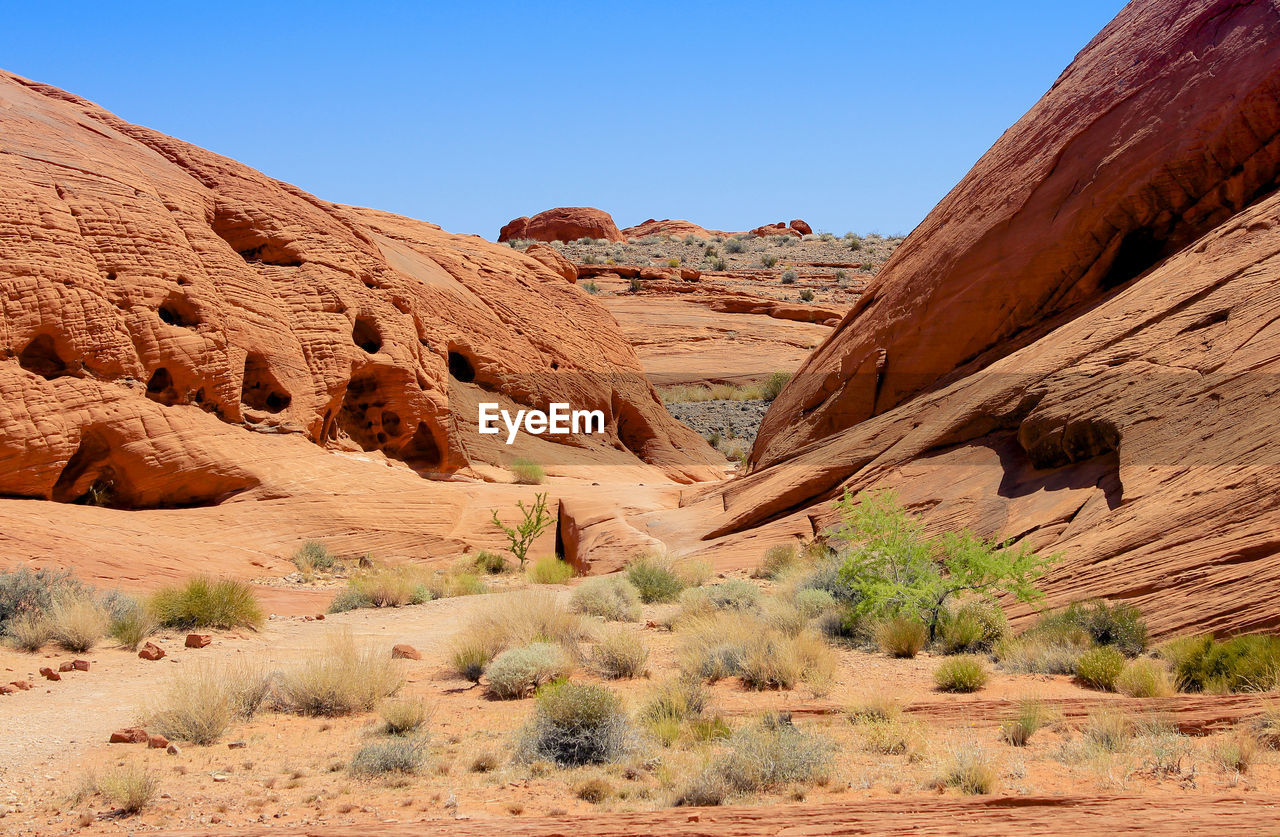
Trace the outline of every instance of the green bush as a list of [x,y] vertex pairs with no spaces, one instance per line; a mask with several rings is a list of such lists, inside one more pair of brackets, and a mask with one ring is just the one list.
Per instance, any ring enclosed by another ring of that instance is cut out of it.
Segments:
[[565,584],[574,574],[573,567],[556,556],[552,555],[543,557],[534,562],[529,572],[529,579],[536,584]]
[[493,575],[502,574],[509,571],[510,565],[502,555],[485,550],[481,550],[475,554],[472,560],[473,567],[478,571]]
[[982,652],[991,650],[1007,633],[1007,619],[1002,609],[996,604],[981,599],[966,603],[956,613],[940,621],[939,638],[943,651],[949,654]]
[[773,402],[792,377],[792,373],[777,371],[770,374],[761,385],[761,396],[763,400]]
[[1105,691],[1114,691],[1117,679],[1125,668],[1125,657],[1118,649],[1110,646],[1099,646],[1082,653],[1076,664],[1076,677],[1087,686]]
[[685,584],[668,561],[657,555],[640,555],[630,561],[626,569],[628,579],[635,587],[643,603],[657,603],[673,601],[684,589]]
[[794,284],[797,280],[797,274],[795,270],[788,269],[782,273],[780,283],[785,285]]
[[576,588],[570,598],[570,608],[577,612],[600,617],[608,621],[637,621],[641,615],[640,594],[632,583],[620,574],[589,578]]
[[335,566],[338,560],[321,541],[309,540],[302,544],[294,554],[292,560],[300,572],[309,573],[320,571],[331,571]]
[[427,740],[419,737],[399,737],[370,743],[363,746],[353,757],[349,768],[352,773],[361,776],[377,776],[389,773],[410,774],[419,772],[425,763],[427,756]]
[[798,551],[795,544],[780,544],[769,548],[765,553],[760,565],[752,572],[752,576],[758,578],[776,579],[797,563],[798,557]]
[[264,620],[264,615],[250,584],[232,579],[217,579],[201,576],[189,580],[185,585],[166,587],[154,592],[148,606],[160,626],[182,630],[202,628],[232,629],[242,627],[259,628]]
[[525,458],[517,458],[511,462],[509,469],[513,475],[516,483],[523,485],[539,485],[544,481],[546,474],[542,466],[537,463]]
[[1148,634],[1145,622],[1136,607],[1123,603],[1111,605],[1101,600],[1072,603],[1064,609],[1047,615],[1027,633],[1036,634],[1061,634],[1077,629],[1089,635],[1096,644],[1114,646],[1128,657],[1134,657],[1146,650],[1148,643]]
[[327,609],[327,613],[340,613],[358,609],[375,607],[372,599],[362,590],[353,587],[349,587],[337,592]]
[[980,657],[970,655],[962,655],[949,658],[942,662],[935,671],[935,682],[941,691],[967,693],[978,691],[986,684],[988,677],[987,670]]
[[573,667],[563,648],[549,642],[535,642],[526,646],[507,650],[498,655],[487,667],[488,691],[493,697],[504,700],[517,699],[531,695],[542,685],[567,676]]
[[875,628],[875,636],[878,644],[882,651],[896,658],[914,658],[923,648],[927,640],[928,628],[918,620],[903,616],[898,616],[879,621]]
[[736,254],[744,252],[745,248],[745,244],[741,239],[735,238],[730,238],[724,244],[724,248],[727,253]]
[[1219,641],[1208,635],[1183,641],[1176,646],[1176,655],[1170,654],[1177,685],[1180,690],[1195,692],[1226,693],[1272,690],[1280,683],[1280,637],[1265,635],[1245,635]]
[[575,766],[615,761],[631,749],[634,736],[631,725],[618,697],[610,690],[595,685],[561,682],[546,686],[538,692],[533,718],[522,730],[518,738],[517,757],[526,761],[547,760],[563,766]]
[[117,594],[108,598],[108,609],[110,613],[110,624],[107,632],[120,646],[129,650],[134,650],[156,630],[156,622],[144,603],[135,598],[121,594]]

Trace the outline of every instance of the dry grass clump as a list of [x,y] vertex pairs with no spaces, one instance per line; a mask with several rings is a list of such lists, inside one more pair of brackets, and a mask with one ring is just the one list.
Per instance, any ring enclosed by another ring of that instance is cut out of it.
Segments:
[[534,715],[518,736],[517,757],[525,761],[545,760],[564,766],[575,766],[616,761],[634,747],[634,731],[618,697],[612,691],[596,685],[561,682],[541,689],[538,694]]
[[337,559],[324,543],[314,540],[308,540],[303,543],[294,554],[292,558],[293,562],[300,572],[307,574],[319,572],[331,572],[337,565]]
[[649,653],[647,646],[635,633],[624,628],[616,628],[605,633],[593,648],[591,654],[591,664],[593,669],[603,677],[610,679],[626,679],[639,677],[645,674]]
[[1267,702],[1262,713],[1251,721],[1250,726],[1259,743],[1266,748],[1272,750],[1280,750],[1280,705],[1271,702]]
[[767,631],[754,646],[749,648],[741,660],[739,673],[744,684],[757,690],[772,689],[792,689],[803,681],[816,693],[824,693],[833,681],[836,662],[834,655],[825,642],[815,634],[807,632],[791,636],[775,631]]
[[869,752],[885,755],[906,755],[910,761],[917,761],[923,758],[927,745],[927,728],[921,723],[896,715],[891,717],[875,718],[865,718],[858,721],[864,749]]
[[1078,659],[1092,645],[1088,635],[1080,631],[1051,636],[1032,636],[1008,637],[996,643],[994,650],[1002,668],[1013,673],[1074,674]]
[[111,617],[108,633],[121,647],[130,650],[136,650],[141,643],[156,630],[157,624],[153,616],[144,603],[132,597],[120,595],[113,598],[110,605]]
[[563,584],[573,577],[575,572],[572,566],[554,555],[550,555],[536,560],[530,568],[528,574],[529,580],[536,584]]
[[497,769],[501,764],[501,760],[499,756],[491,750],[484,750],[477,754],[471,761],[468,768],[472,773],[489,773]]
[[674,805],[718,805],[731,793],[755,793],[794,783],[801,784],[821,783],[827,780],[833,749],[829,743],[819,737],[810,735],[795,727],[787,715],[771,715],[734,733],[729,740],[729,750],[677,793]]
[[855,723],[896,719],[902,716],[904,709],[901,700],[894,696],[880,693],[849,707],[847,711],[851,722]]
[[614,790],[611,784],[603,778],[595,777],[580,784],[574,790],[574,795],[581,800],[594,804],[602,803],[614,795]]
[[372,710],[381,700],[396,693],[403,684],[403,678],[387,651],[370,644],[357,644],[349,631],[339,631],[328,635],[325,647],[284,673],[280,678],[277,689],[277,698],[281,708],[304,715],[323,716],[339,716]]
[[1040,701],[1032,699],[1020,701],[1013,715],[999,726],[1002,739],[1013,746],[1022,747],[1028,744],[1032,736],[1048,722],[1050,715],[1049,711]]
[[1167,667],[1162,661],[1149,658],[1139,658],[1128,663],[1115,680],[1114,685],[1115,690],[1127,696],[1138,698],[1165,697],[1174,694],[1173,682]]
[[431,573],[423,568],[410,565],[380,566],[360,573],[349,579],[347,589],[338,594],[330,605],[329,612],[334,613],[360,608],[396,607],[423,603],[432,599],[428,583]]
[[983,652],[991,650],[1008,632],[1007,618],[999,605],[983,600],[974,600],[965,604],[941,622],[939,633],[939,644],[944,653],[950,654]]
[[882,651],[896,658],[914,658],[923,648],[928,638],[928,628],[918,620],[902,616],[898,616],[879,621],[874,628],[877,643]]
[[679,624],[683,641],[680,652],[680,666],[688,674],[713,681],[739,675],[747,686],[758,689],[779,688],[789,689],[803,681],[818,690],[828,685],[834,673],[835,661],[833,652],[817,635],[807,631],[790,636],[770,626],[758,616],[728,609],[709,616],[694,617]]
[[69,592],[55,597],[45,617],[50,638],[70,652],[84,652],[92,649],[107,632],[110,625],[110,615],[106,608],[88,591]]
[[1087,720],[1083,731],[1087,741],[1107,752],[1118,752],[1126,748],[1135,735],[1135,725],[1127,715],[1114,709],[1104,708],[1092,713]]
[[641,615],[641,605],[639,593],[631,582],[621,575],[607,575],[588,579],[578,586],[571,595],[569,605],[574,611],[592,616],[597,616],[608,621],[637,621]]
[[153,801],[159,789],[159,781],[157,777],[140,764],[130,763],[107,771],[95,780],[95,789],[118,807],[123,814],[130,815],[139,813]]
[[540,464],[525,458],[516,458],[511,462],[509,469],[512,474],[516,484],[525,485],[539,485],[546,479],[546,471]]
[[970,693],[980,690],[986,683],[989,675],[985,665],[980,657],[973,655],[961,655],[945,659],[937,668],[934,674],[935,682],[940,690],[950,692]]
[[251,586],[244,582],[232,579],[218,579],[202,576],[191,579],[183,585],[166,587],[155,592],[149,601],[149,607],[155,619],[161,626],[183,630],[208,627],[222,629],[245,627],[256,629],[261,626],[265,617]]
[[646,603],[658,603],[672,601],[688,586],[677,571],[673,562],[665,556],[650,553],[637,556],[628,563],[626,571],[628,579],[635,587],[642,601]]
[[7,621],[5,631],[6,637],[14,646],[20,650],[34,653],[39,651],[50,639],[50,627],[48,621],[42,613],[30,612],[21,612]]
[[404,736],[418,731],[429,719],[431,712],[421,699],[405,698],[385,701],[378,710],[383,722],[382,731],[386,734],[396,736]]
[[554,593],[538,590],[529,590],[495,597],[489,606],[476,614],[458,636],[455,649],[467,647],[485,649],[491,659],[507,648],[523,646],[537,641],[547,641],[559,644],[575,659],[584,659],[582,645],[593,638],[595,629],[591,621],[565,608]]
[[1117,680],[1125,668],[1126,662],[1124,655],[1112,646],[1100,646],[1082,653],[1076,664],[1076,677],[1080,682],[1089,687],[1105,691],[1114,691]]
[[952,747],[946,755],[939,767],[936,784],[941,787],[955,787],[965,794],[976,795],[991,794],[998,786],[999,772],[995,765],[993,755],[976,744],[969,743]]
[[372,777],[390,773],[403,774],[413,774],[419,772],[425,763],[428,755],[426,738],[410,736],[372,742],[362,747],[353,757],[349,769],[355,775]]
[[490,648],[481,641],[465,639],[455,644],[450,653],[450,663],[454,671],[460,676],[474,683],[478,683],[493,656]]
[[243,660],[230,664],[197,662],[175,674],[166,687],[163,699],[150,710],[142,720],[148,729],[169,739],[207,746],[219,740],[233,722],[250,718],[255,714],[271,690],[272,676],[251,662]]
[[1214,740],[1210,746],[1210,753],[1218,767],[1225,772],[1242,774],[1247,772],[1258,756],[1258,740],[1240,731]]
[[706,741],[728,737],[731,731],[720,717],[708,715],[709,705],[709,693],[700,681],[685,677],[665,681],[656,688],[642,707],[638,716],[663,746],[672,746],[683,734],[696,741]]
[[771,547],[765,552],[761,564],[751,573],[754,578],[777,579],[796,565],[799,559],[799,549],[793,544],[782,544]]
[[523,698],[533,694],[540,686],[569,675],[572,670],[572,663],[563,648],[550,642],[535,642],[525,646],[506,650],[497,656],[489,665],[486,671],[489,694],[498,699],[507,700]]

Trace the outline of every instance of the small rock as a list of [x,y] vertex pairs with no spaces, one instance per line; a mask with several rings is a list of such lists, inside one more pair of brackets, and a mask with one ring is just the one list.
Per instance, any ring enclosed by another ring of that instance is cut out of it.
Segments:
[[109,739],[109,743],[144,743],[148,742],[148,735],[144,728],[125,728],[112,733]]
[[163,649],[151,642],[147,642],[138,653],[139,657],[145,660],[156,661],[166,656],[166,652]]
[[176,756],[181,754],[181,748],[173,743],[169,743],[165,749],[167,754]]
[[193,634],[186,635],[185,643],[185,647],[190,648],[203,648],[209,645],[211,641],[211,635],[205,634]]
[[72,662],[72,666],[74,670],[85,672],[90,671],[90,664],[88,660],[77,659]]
[[23,691],[30,690],[34,688],[33,684],[28,681],[22,680],[11,681],[11,685],[17,689]]
[[238,740],[236,741],[228,742],[227,747],[230,749],[242,749],[247,746],[247,742],[243,740]]
[[164,736],[157,734],[152,734],[147,737],[148,749],[166,749],[171,744]]
[[421,660],[421,655],[413,646],[405,644],[398,644],[393,647],[391,654],[392,658],[417,660]]
[[44,667],[39,670],[40,675],[46,679],[52,681],[57,681],[61,680],[61,675],[49,667]]
[[6,685],[0,685],[0,695],[6,695],[15,693],[17,691],[14,687]]
[[229,780],[229,775],[225,773],[221,772],[215,772],[210,775],[214,782],[225,782]]
[[650,629],[655,629],[659,627],[659,624],[655,621],[649,620],[646,621],[645,628]]
[[64,662],[59,665],[58,671],[63,673],[73,671],[74,667],[72,662],[68,661],[69,662]]
[[325,618],[325,614],[317,614],[314,618],[318,621],[323,621]]

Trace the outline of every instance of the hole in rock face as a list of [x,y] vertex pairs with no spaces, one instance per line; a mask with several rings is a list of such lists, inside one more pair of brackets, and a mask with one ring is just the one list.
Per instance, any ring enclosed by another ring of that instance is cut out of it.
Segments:
[[221,238],[247,262],[289,267],[296,267],[302,264],[291,243],[258,226],[258,222],[244,214],[225,207],[219,207],[215,212],[212,224],[213,231]]
[[179,395],[175,389],[171,373],[164,367],[160,367],[151,375],[146,387],[147,398],[165,405],[172,405],[179,402]]
[[380,450],[387,442],[391,435],[383,425],[384,416],[390,414],[393,418],[393,424],[398,430],[401,424],[398,414],[384,412],[388,400],[380,390],[378,378],[372,374],[363,374],[350,379],[338,415],[338,423],[347,436],[365,450]]
[[257,353],[249,353],[245,361],[242,387],[241,402],[253,409],[277,413],[287,408],[291,402],[291,396],[274,376],[265,357]]
[[470,359],[460,352],[451,350],[448,354],[448,369],[451,376],[458,381],[464,383],[469,383],[475,381],[475,369]]
[[189,328],[194,328],[201,322],[193,304],[186,297],[179,294],[172,294],[161,305],[158,310],[159,317],[165,324]]
[[115,472],[108,463],[111,453],[109,444],[98,433],[87,433],[82,438],[78,447],[61,472],[52,490],[52,500],[59,502],[116,507],[124,507]]
[[1165,242],[1159,238],[1149,228],[1138,228],[1126,234],[1117,250],[1115,257],[1100,283],[1100,287],[1104,292],[1118,287],[1137,277],[1151,267],[1162,258]]
[[19,363],[22,368],[49,380],[72,374],[66,362],[60,357],[51,335],[41,334],[31,340],[19,355]]
[[382,350],[383,340],[375,324],[371,319],[364,317],[357,317],[353,326],[352,337],[354,343],[367,353],[374,354]]
[[419,422],[415,433],[400,450],[399,457],[412,468],[418,471],[432,471],[441,469],[443,459],[439,445],[429,426],[423,422]]

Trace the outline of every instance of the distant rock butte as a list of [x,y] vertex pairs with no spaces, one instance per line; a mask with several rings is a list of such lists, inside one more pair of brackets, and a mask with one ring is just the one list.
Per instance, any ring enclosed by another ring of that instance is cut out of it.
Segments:
[[589,207],[558,207],[541,212],[533,216],[514,219],[502,228],[497,241],[504,242],[514,239],[528,239],[540,241],[570,241],[585,237],[620,242],[625,240],[609,213]]
[[1065,557],[1046,579],[1050,606],[1093,595],[1131,600],[1149,614],[1154,630],[1255,630],[1280,625],[1280,436],[1276,381],[1280,381],[1280,10],[1271,2],[1136,0],[1086,46],[1043,98],[1000,139],[899,248],[834,333],[806,362],[768,411],[752,454],[753,472],[705,501],[716,519],[707,538],[736,537],[772,521],[800,520],[819,532],[832,521],[829,500],[844,489],[892,488],[935,529],[965,527],[1019,539]]
[[361,455],[425,474],[445,474],[506,460],[514,451],[472,443],[476,399],[482,396],[525,406],[560,401],[605,412],[607,433],[559,444],[539,439],[545,457],[570,462],[649,463],[681,482],[709,476],[717,457],[700,437],[668,416],[611,316],[594,300],[536,257],[395,215],[326,202],[224,157],[127,122],[71,94],[6,73],[0,73],[0,283],[5,300],[0,336],[0,495],[135,508],[206,505],[254,488],[269,497],[303,444]]

